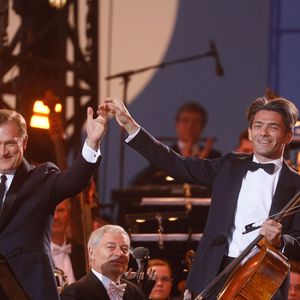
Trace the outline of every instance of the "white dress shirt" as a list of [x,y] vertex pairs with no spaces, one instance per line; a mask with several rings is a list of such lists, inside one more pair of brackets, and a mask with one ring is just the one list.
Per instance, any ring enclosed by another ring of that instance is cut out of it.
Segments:
[[109,278],[98,272],[93,269],[90,270],[95,274],[95,275],[102,283],[106,290],[108,295],[109,295],[110,300],[123,300],[123,297],[122,297],[116,293],[112,294],[110,294],[109,290],[109,286],[110,284],[114,284],[117,285],[121,283],[119,282],[114,282]]
[[51,252],[55,267],[56,267],[62,270],[66,276],[67,283],[70,284],[74,282],[75,278],[73,270],[70,256],[71,250],[70,245],[67,245],[66,241],[66,239],[62,245],[58,245],[51,242]]
[[[246,234],[242,234],[245,230],[245,226],[251,223],[261,221],[261,223],[268,218],[273,198],[276,188],[282,164],[283,158],[281,158],[267,163],[275,163],[275,170],[273,174],[269,174],[262,169],[261,168],[253,172],[252,171],[248,171],[243,179],[241,189],[238,198],[234,222],[228,242],[229,247],[227,255],[231,257],[238,257],[244,249],[259,235],[259,229]],[[253,161],[258,162],[258,161],[254,155]]]

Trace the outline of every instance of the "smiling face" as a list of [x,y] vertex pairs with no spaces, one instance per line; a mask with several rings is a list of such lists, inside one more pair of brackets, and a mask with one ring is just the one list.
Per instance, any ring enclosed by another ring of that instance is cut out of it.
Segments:
[[285,145],[291,142],[293,134],[292,131],[285,126],[282,116],[278,112],[265,110],[259,110],[255,115],[252,124],[251,128],[248,129],[250,142],[251,140],[253,144],[254,153],[257,158],[259,162],[265,162],[277,159],[283,156]]
[[16,123],[9,121],[0,125],[0,173],[4,173],[8,171],[16,170],[21,163],[23,158],[24,152],[26,148],[27,144],[27,135],[23,136],[22,135],[19,128]]
[[128,237],[124,234],[119,232],[106,232],[95,247],[89,247],[89,256],[90,264],[93,269],[114,281],[118,281],[121,275],[127,270],[129,258],[129,248],[130,246]]

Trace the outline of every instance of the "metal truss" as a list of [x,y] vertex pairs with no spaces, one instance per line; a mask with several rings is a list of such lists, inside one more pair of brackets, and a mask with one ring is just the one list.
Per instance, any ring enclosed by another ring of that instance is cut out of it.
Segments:
[[[6,32],[8,21],[8,0],[0,0],[0,106],[15,109],[23,114],[28,121],[32,112],[34,99],[43,98],[46,90],[52,90],[62,103],[64,110],[62,115],[65,128],[71,125],[73,129],[69,141],[70,148],[77,150],[80,146],[80,140],[83,124],[86,118],[86,110],[87,106],[97,107],[98,98],[98,0],[86,0],[87,10],[86,21],[84,25],[87,43],[83,50],[79,43],[79,34],[80,26],[78,18],[79,8],[77,0],[68,0],[65,6],[61,9],[56,9],[49,6],[48,0],[13,0],[13,9],[21,17],[21,23],[13,37],[8,41]],[[14,107],[5,101],[6,95],[15,97]],[[66,101],[72,101],[72,114],[66,111]],[[72,50],[71,59],[67,49],[67,41],[70,41]],[[68,83],[67,77],[71,78]]]

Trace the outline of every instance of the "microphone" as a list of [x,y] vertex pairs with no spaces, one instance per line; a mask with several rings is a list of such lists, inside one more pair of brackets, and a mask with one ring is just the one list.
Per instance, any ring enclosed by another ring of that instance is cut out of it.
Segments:
[[210,43],[210,48],[211,54],[215,59],[215,71],[217,76],[223,76],[224,74],[224,70],[220,62],[219,53],[215,44],[214,41],[210,40],[209,45]]
[[144,247],[137,247],[132,250],[132,255],[135,260],[136,260],[138,267],[138,269],[136,273],[136,278],[139,283],[140,281],[142,276],[143,276],[143,281],[147,277],[142,275],[148,273],[147,272],[147,267],[149,258],[149,249]]
[[144,247],[137,247],[132,250],[132,254],[133,258],[137,261],[138,267],[135,277],[139,287],[141,288],[147,300],[154,286],[156,281],[155,277],[152,276],[156,275],[153,273],[150,277],[147,273],[148,264],[149,256],[149,249]]
[[137,247],[132,250],[132,254],[133,258],[137,260],[138,261],[142,260],[149,259],[149,249],[144,247]]

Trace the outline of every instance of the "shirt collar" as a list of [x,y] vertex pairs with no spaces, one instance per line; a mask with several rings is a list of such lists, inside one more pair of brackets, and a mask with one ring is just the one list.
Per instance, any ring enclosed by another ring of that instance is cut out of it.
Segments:
[[[273,160],[267,162],[267,163],[271,163],[275,164],[275,169],[274,173],[279,170],[282,166],[283,161],[283,157],[280,157],[280,158]],[[253,157],[253,161],[259,163],[258,159],[256,157],[254,153]]]
[[[192,149],[192,154],[193,156],[198,154],[200,149],[200,148],[198,143],[194,143],[196,144],[193,144]],[[180,150],[181,153],[182,151],[183,147],[184,149],[185,143],[183,141],[179,140],[178,139],[177,145]]]
[[120,285],[120,280],[117,282],[112,281],[111,279],[102,274],[98,272],[92,268],[91,270],[97,278],[101,281],[107,291],[109,287],[110,282],[111,283],[112,282],[118,285],[119,283]]

